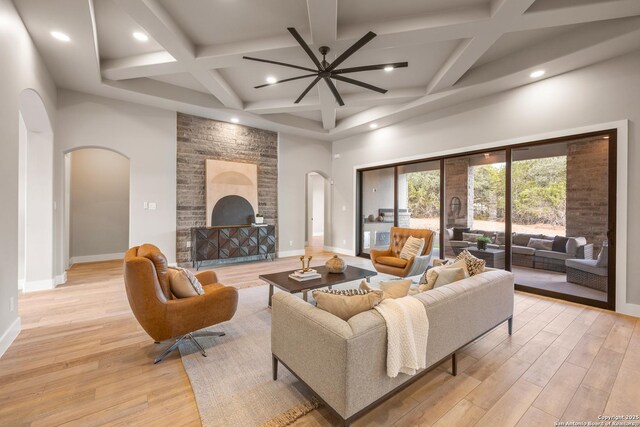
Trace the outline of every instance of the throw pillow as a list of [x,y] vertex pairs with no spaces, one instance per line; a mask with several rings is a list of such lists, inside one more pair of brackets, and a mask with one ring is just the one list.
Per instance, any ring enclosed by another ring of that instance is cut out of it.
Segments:
[[566,249],[567,241],[570,240],[566,237],[560,236],[555,236],[553,240],[552,248],[551,250],[555,252],[557,252],[566,253]]
[[423,274],[420,279],[418,283],[420,285],[424,285],[428,283],[427,277],[429,270],[430,270],[436,267],[443,266],[448,264],[450,260],[447,259],[443,260],[437,258],[432,261],[432,267],[428,267]]
[[453,230],[453,238],[452,240],[460,241],[463,240],[463,233],[466,232],[467,232],[471,229],[469,228],[462,228],[454,227]]
[[468,275],[471,276],[482,273],[484,270],[486,265],[486,261],[478,258],[473,255],[467,250],[465,249],[457,256],[455,265],[459,262],[464,262]]
[[477,239],[480,237],[484,237],[484,235],[480,233],[463,233],[463,240],[469,242],[477,242]]
[[337,291],[317,290],[312,293],[318,308],[328,312],[346,321],[357,314],[371,309],[381,302],[383,298],[383,291],[368,291],[353,289],[350,292],[345,294],[344,291]]
[[[379,283],[380,290],[384,291],[383,292],[383,299],[389,298],[393,299],[400,298],[407,296],[412,283],[412,279],[407,279],[405,280],[396,280],[384,281]],[[363,280],[360,285],[360,290],[374,291],[365,280]]]
[[528,243],[527,245],[528,247],[540,250],[552,250],[554,240],[539,239],[537,238],[530,238]]
[[465,277],[465,273],[464,269],[460,267],[461,268],[446,268],[440,271],[438,275],[437,279],[434,285],[434,289],[460,280],[463,280]]
[[170,267],[168,270],[169,281],[171,292],[178,298],[186,298],[204,294],[205,292],[201,284],[192,272],[186,269],[178,267]]
[[425,244],[425,240],[421,238],[416,238],[412,236],[409,236],[406,241],[400,253],[399,257],[402,259],[409,260],[421,254]]

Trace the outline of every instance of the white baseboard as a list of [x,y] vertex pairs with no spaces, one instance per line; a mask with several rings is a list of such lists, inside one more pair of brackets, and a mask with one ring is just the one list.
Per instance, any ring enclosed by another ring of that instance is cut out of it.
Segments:
[[631,303],[627,303],[619,304],[620,303],[616,304],[616,312],[640,318],[640,305]]
[[327,251],[347,256],[356,256],[355,251],[341,248],[338,247],[324,246],[324,250]]
[[279,251],[278,254],[278,258],[291,257],[296,256],[300,256],[305,255],[305,250],[303,249],[301,250]]
[[50,290],[55,288],[55,279],[51,278],[53,279],[48,279],[32,281],[27,281],[24,283],[23,292],[30,292],[46,290]]
[[56,287],[65,283],[66,283],[67,279],[67,272],[65,271],[62,273],[64,274],[58,275],[54,278],[54,283],[55,287]]
[[0,359],[19,334],[21,330],[21,321],[19,317],[14,320],[14,321],[4,333],[0,337]]
[[18,282],[18,288],[19,290],[23,290],[25,285],[25,279],[19,279]]
[[72,265],[76,263],[81,263],[96,262],[112,260],[123,259],[125,253],[112,253],[108,254],[104,254],[81,256],[70,257],[70,264]]

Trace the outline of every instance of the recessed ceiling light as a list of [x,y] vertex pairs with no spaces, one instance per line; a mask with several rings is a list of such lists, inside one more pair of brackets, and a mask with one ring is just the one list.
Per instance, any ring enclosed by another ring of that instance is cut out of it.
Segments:
[[232,123],[239,123],[239,119],[237,117],[233,117],[230,119]]
[[607,136],[602,137],[605,139],[609,139],[609,138],[608,134]]
[[545,70],[537,70],[533,72],[530,75],[531,78],[537,78],[543,76],[545,74]]
[[368,126],[372,129],[376,129],[378,126],[378,124],[376,123],[372,123]]
[[277,83],[277,79],[273,76],[270,76],[266,77],[266,82],[269,84],[273,84]]
[[133,35],[133,37],[137,40],[141,42],[147,42],[149,39],[148,35],[144,34],[146,33],[138,32],[134,32]]
[[51,31],[50,34],[52,37],[60,41],[67,42],[69,42],[71,39],[68,35],[59,31]]
[[384,71],[389,72],[391,72],[394,68],[394,67],[389,65],[389,66],[384,67]]

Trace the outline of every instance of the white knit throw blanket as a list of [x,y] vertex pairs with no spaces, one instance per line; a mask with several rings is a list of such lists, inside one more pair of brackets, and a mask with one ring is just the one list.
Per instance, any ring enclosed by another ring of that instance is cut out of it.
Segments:
[[413,376],[418,370],[426,368],[426,352],[429,328],[429,324],[424,305],[418,300],[410,295],[399,299],[385,299],[374,308],[385,318],[387,333],[387,375],[393,379],[401,372]]

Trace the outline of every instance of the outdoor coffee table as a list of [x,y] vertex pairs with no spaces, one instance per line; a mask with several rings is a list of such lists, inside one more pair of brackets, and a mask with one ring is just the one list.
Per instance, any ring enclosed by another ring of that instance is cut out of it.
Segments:
[[474,256],[480,259],[485,260],[487,267],[501,269],[505,268],[505,249],[499,249],[489,248],[482,250],[472,246],[472,247],[463,248],[470,252]]
[[331,288],[334,285],[365,279],[367,281],[378,273],[376,272],[352,266],[348,266],[344,273],[329,273],[325,266],[313,267],[321,276],[320,278],[304,281],[297,281],[289,277],[295,270],[263,275],[258,277],[269,284],[269,291],[268,306],[271,307],[272,298],[274,291],[274,287],[292,294],[302,292],[304,301],[308,301],[308,291],[320,288],[327,287]]

